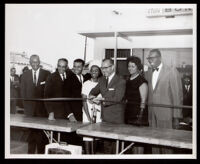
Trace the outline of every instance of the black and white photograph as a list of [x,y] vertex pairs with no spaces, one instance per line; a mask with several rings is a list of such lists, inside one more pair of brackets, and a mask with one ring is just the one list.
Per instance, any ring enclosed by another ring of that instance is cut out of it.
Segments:
[[147,4],[115,3],[109,4],[77,3],[71,4],[65,3],[61,4],[45,3],[31,4],[22,4],[6,3],[5,8],[5,133],[5,159],[12,159],[20,158],[33,159],[126,159],[197,159],[197,130],[196,81],[197,67],[196,63],[197,29],[197,4],[161,4],[151,3]]

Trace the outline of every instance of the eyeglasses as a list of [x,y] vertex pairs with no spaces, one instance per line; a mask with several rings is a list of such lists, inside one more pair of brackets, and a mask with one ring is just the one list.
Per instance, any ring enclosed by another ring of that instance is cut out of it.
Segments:
[[107,69],[113,65],[111,65],[106,67],[101,67],[102,71],[104,69]]
[[156,56],[154,57],[148,57],[145,59],[149,60],[152,60],[159,57],[160,56]]

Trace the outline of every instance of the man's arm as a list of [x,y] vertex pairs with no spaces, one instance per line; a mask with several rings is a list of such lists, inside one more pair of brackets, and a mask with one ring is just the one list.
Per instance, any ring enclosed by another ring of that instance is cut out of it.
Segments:
[[[178,74],[177,70],[173,70],[171,73],[169,79],[170,77],[170,86],[172,95],[173,105],[178,106],[182,105],[183,99],[183,92],[182,88],[181,79],[179,73]],[[182,109],[180,108],[175,109],[174,107],[173,112],[173,117],[176,118],[182,118]]]
[[106,106],[112,105],[117,103],[114,102],[118,102],[122,101],[122,100],[124,97],[126,86],[126,81],[122,79],[120,80],[119,81],[117,85],[115,88],[115,92],[114,92],[115,94],[111,96],[111,95],[108,94],[104,96],[104,98],[105,100],[110,101],[115,101],[113,102],[107,102],[105,101],[103,104]]

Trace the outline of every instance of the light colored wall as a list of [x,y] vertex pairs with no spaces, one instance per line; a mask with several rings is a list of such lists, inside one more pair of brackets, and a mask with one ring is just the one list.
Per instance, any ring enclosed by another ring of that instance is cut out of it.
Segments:
[[[96,14],[95,31],[118,31],[151,30],[155,30],[178,29],[188,29],[193,28],[193,15],[180,16],[176,16],[173,18],[158,17],[156,18],[147,18],[146,15],[147,9],[151,8],[162,7],[168,7],[164,6],[151,5],[147,6],[139,5],[122,5],[120,6],[111,6],[103,8],[104,7],[100,7],[96,10]],[[175,47],[176,48],[192,48],[193,44],[193,37],[190,35],[176,35],[172,36],[151,36],[135,37],[131,37],[132,41],[130,42],[121,38],[118,39],[118,48],[143,48],[148,49],[155,48],[170,49],[176,51]],[[105,55],[105,48],[115,48],[115,42],[114,38],[96,38],[94,46],[94,58],[103,59]],[[120,11],[121,15],[117,15],[112,12],[114,10]],[[184,7],[193,7],[191,6],[182,6],[172,6],[177,8]],[[189,57],[187,58],[191,58],[192,52],[190,49]],[[179,51],[175,52],[172,52],[177,54],[181,52]]]

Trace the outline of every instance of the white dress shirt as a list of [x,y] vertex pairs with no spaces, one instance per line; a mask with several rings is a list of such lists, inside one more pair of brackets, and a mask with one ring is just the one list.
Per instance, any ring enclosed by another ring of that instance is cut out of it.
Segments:
[[[40,68],[36,71],[36,85],[38,81]],[[34,84],[34,72],[35,72],[32,68],[32,72],[33,82]]]
[[[64,81],[63,76],[63,74],[60,74],[61,79]],[[64,71],[64,77],[66,80],[66,73]]]
[[108,85],[114,76],[115,74],[115,73],[113,72],[108,78]]
[[11,81],[14,82],[14,76],[10,76]]
[[[78,75],[76,74],[77,77],[82,84],[83,86],[83,75]],[[80,78],[81,78],[81,79],[80,80]]]
[[163,64],[162,63],[156,68],[160,68],[157,70],[159,71],[155,70],[152,75],[152,83],[153,91],[155,87],[158,79],[158,77],[162,68]]

